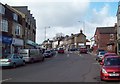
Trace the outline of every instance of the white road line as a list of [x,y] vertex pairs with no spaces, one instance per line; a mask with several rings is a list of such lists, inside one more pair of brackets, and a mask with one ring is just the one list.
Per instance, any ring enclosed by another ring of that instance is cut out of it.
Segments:
[[57,57],[57,54],[54,56]]
[[0,82],[4,82],[12,79],[13,78],[7,78],[9,79],[0,80]]
[[98,63],[92,63],[95,64],[100,64]]
[[67,54],[67,58],[68,57],[71,55]]

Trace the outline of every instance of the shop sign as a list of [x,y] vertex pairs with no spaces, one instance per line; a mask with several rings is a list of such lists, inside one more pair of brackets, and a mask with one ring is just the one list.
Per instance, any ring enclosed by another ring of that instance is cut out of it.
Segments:
[[23,46],[23,40],[22,39],[14,38],[13,39],[12,44],[18,46]]
[[9,44],[13,43],[12,42],[12,38],[7,36],[0,36],[0,41],[2,41],[2,43]]
[[28,41],[26,43],[30,45],[34,46],[38,45],[36,43],[30,40],[26,40]]

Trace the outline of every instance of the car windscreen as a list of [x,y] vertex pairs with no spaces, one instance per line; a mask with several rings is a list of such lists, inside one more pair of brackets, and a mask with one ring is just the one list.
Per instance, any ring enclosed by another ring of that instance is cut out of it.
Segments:
[[100,52],[100,55],[104,55],[106,53],[104,52]]
[[116,66],[120,65],[120,58],[106,58],[104,64],[106,66]]
[[8,54],[10,55],[4,55],[3,54],[2,59],[6,59],[11,58],[12,54]]
[[45,53],[50,53],[50,51],[45,51]]

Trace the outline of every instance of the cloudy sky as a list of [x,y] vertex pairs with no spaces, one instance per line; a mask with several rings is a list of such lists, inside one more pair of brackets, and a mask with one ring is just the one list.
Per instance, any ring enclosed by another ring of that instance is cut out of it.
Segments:
[[[71,33],[75,34],[80,32],[81,28],[87,37],[87,39],[90,39],[94,35],[96,28],[96,27],[111,26],[115,26],[113,25],[117,22],[116,20],[116,16],[118,4],[118,0],[82,0],[84,1],[76,0],[36,0],[38,1],[32,0],[2,0],[0,1],[4,4],[7,4],[11,6],[28,6],[28,9],[31,10],[31,15],[32,13],[34,18],[35,16],[37,27],[36,42],[38,43],[42,43],[45,39],[45,27],[51,26],[49,27],[51,28],[46,28],[46,38],[49,39],[53,39],[51,38],[55,37],[56,33],[62,33],[65,35],[71,35]],[[112,2],[109,2],[110,1]]]

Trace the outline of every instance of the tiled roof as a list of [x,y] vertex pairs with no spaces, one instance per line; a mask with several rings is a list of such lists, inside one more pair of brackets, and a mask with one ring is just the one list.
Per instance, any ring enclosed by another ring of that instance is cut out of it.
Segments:
[[115,31],[115,27],[97,27],[97,32],[98,30],[100,34],[115,34],[116,32]]

